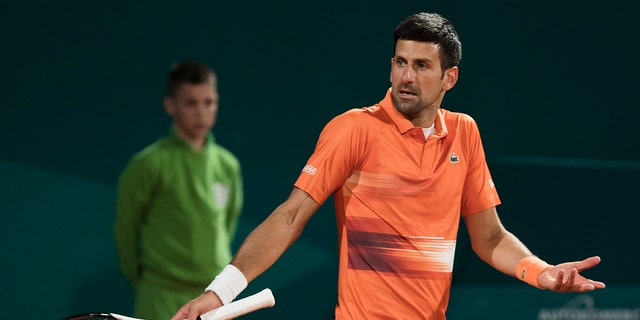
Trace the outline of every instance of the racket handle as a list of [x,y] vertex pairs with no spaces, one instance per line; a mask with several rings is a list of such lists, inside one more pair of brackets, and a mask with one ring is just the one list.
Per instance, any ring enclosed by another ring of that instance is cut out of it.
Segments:
[[199,320],[223,320],[230,319],[264,308],[275,306],[275,299],[270,289],[267,288],[257,293],[239,300],[230,303],[208,312],[198,317]]

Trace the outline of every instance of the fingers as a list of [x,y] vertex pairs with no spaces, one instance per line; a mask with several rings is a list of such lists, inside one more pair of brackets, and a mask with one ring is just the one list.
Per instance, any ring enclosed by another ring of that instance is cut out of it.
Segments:
[[560,291],[564,282],[564,270],[559,270],[557,275],[553,289],[555,291]]
[[189,311],[189,316],[188,314],[187,320],[196,320],[197,318],[200,314],[200,312],[195,309],[197,308],[191,308]]
[[592,283],[595,289],[603,289],[607,286],[602,282],[596,281],[592,281]]
[[584,292],[593,291],[595,289],[594,285],[590,284],[584,284],[579,287],[578,292]]
[[605,284],[602,282],[590,280],[587,279],[588,283],[581,284],[580,288],[580,292],[591,291],[595,290],[596,289],[603,289],[605,288]]
[[197,311],[197,309],[194,305],[194,301],[191,301],[179,309],[177,313],[170,319],[173,320],[196,320],[199,315],[199,311]]
[[559,292],[563,292],[582,291],[585,284],[579,284],[576,288],[576,279],[578,276],[578,271],[575,267],[569,270],[569,273],[565,280],[565,270],[563,269],[559,270],[554,284],[553,290]]
[[601,258],[598,256],[592,256],[581,261],[577,262],[574,264],[575,268],[579,271],[580,271],[591,268],[595,266],[601,262]]
[[182,320],[187,318],[189,308],[189,304],[187,304],[179,309],[175,315],[170,319],[172,320]]
[[[582,262],[579,267],[577,267],[579,272],[586,269],[593,267],[597,265],[601,262],[601,258],[598,256],[592,256],[582,261]],[[589,291],[597,289],[603,289],[605,288],[605,284],[603,282],[590,280],[591,279],[587,279],[589,282],[590,287]]]
[[573,288],[578,271],[577,268],[572,268],[570,271],[567,281],[564,284],[565,287],[570,290]]
[[581,275],[579,271],[588,269],[600,263],[601,259],[597,256],[593,256],[580,261],[563,263],[555,266],[543,272],[540,282],[543,287],[558,292],[581,292],[592,291],[596,289],[601,289],[605,288],[605,284],[603,282],[595,281],[586,278]]
[[556,276],[552,290],[558,292],[583,292],[592,291],[596,289],[601,289],[605,288],[605,284],[602,282],[590,280],[580,276],[579,272],[577,268],[571,268],[568,275],[566,275],[566,271],[563,269],[559,270]]
[[222,304],[218,297],[215,293],[209,291],[202,294],[198,297],[192,300],[188,303],[181,307],[175,315],[170,320],[197,320],[199,316],[209,310],[213,310],[213,309],[222,305]]

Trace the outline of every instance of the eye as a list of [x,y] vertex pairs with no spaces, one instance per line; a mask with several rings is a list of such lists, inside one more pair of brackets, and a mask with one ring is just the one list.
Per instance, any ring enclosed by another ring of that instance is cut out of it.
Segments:
[[210,107],[214,106],[217,102],[217,100],[213,99],[208,99],[206,100],[205,101],[205,105],[208,107]]
[[189,99],[185,101],[184,105],[187,107],[193,107],[197,105],[197,101],[193,99]]
[[395,58],[394,61],[396,65],[402,67],[400,66],[405,66],[407,65],[407,61],[405,59],[399,58]]

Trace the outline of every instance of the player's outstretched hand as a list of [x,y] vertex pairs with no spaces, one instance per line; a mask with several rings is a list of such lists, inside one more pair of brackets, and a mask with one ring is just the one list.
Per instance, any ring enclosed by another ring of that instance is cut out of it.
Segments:
[[198,316],[216,308],[222,306],[222,302],[214,292],[210,291],[206,291],[206,292],[200,295],[200,296],[181,307],[177,312],[170,320],[181,320],[185,319],[190,320],[196,320]]
[[551,290],[557,292],[583,292],[592,291],[596,289],[601,289],[605,288],[605,284],[603,282],[595,281],[584,277],[579,273],[582,271],[593,267],[600,263],[601,259],[597,255],[580,261],[568,262],[556,265],[542,272],[538,277],[538,285],[542,288]]

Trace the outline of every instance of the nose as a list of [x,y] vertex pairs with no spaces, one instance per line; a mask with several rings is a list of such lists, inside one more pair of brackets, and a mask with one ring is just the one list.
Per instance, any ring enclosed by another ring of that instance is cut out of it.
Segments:
[[403,83],[412,83],[415,77],[415,72],[412,67],[408,67],[404,68],[402,73],[402,77],[401,79]]
[[202,117],[206,114],[207,108],[205,104],[201,103],[199,103],[196,107],[196,114],[198,117]]

